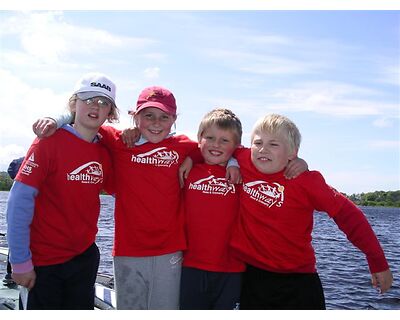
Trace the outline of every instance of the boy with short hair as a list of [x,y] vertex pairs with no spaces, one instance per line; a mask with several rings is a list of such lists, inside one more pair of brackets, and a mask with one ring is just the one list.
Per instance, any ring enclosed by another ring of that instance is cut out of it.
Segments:
[[184,252],[180,294],[180,309],[236,309],[239,305],[241,282],[241,274],[245,268],[244,264],[232,256],[229,242],[233,225],[236,220],[239,199],[238,195],[239,187],[226,180],[226,166],[234,151],[241,142],[242,128],[240,120],[233,112],[227,109],[217,108],[206,114],[199,125],[198,136],[199,146],[205,163],[195,164],[185,181],[184,194],[184,201],[186,222],[185,226],[188,246]]
[[295,124],[284,116],[273,114],[260,119],[253,128],[251,139],[251,149],[238,150],[235,156],[240,164],[243,183],[243,189],[240,196],[239,221],[233,234],[231,245],[238,258],[242,259],[248,266],[243,278],[243,287],[241,297],[241,309],[326,309],[322,286],[316,270],[316,259],[311,243],[314,210],[327,212],[334,220],[350,241],[366,255],[372,278],[372,285],[379,288],[382,293],[386,292],[392,285],[392,275],[380,244],[363,213],[353,203],[327,184],[321,174],[316,171],[308,171],[293,180],[286,180],[283,175],[283,171],[289,160],[296,157],[300,145],[301,135]]

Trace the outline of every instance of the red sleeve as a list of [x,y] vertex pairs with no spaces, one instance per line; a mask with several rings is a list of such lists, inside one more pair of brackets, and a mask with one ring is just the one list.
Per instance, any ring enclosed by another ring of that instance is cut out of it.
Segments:
[[107,178],[104,185],[104,190],[107,194],[111,195],[115,194],[115,188],[114,179],[114,175],[112,174],[110,174]]
[[113,165],[111,161],[111,158],[108,151],[106,151],[107,153],[108,158],[107,165],[107,173],[104,185],[104,191],[111,195],[115,194],[115,178]]
[[243,154],[244,151],[249,150],[249,148],[245,148],[243,145],[239,145],[235,150],[232,156],[236,158],[240,156],[242,154]]
[[373,230],[368,221],[360,209],[359,209],[350,201],[346,201],[343,205],[338,213],[333,218],[338,226],[346,235],[349,241],[366,255],[369,267],[371,273],[381,272],[387,270],[389,267],[382,248]]
[[109,149],[109,150],[114,148],[120,139],[121,131],[114,128],[115,127],[107,126],[104,125],[100,127],[99,132],[99,133],[101,137],[100,141],[105,147]]
[[196,148],[187,155],[192,159],[193,163],[193,165],[204,162],[204,159],[199,148]]
[[51,166],[54,153],[54,145],[53,141],[55,140],[54,135],[52,137],[41,139],[36,138],[27,153],[19,171],[15,179],[16,180],[23,183],[35,188],[39,189],[42,183],[43,183],[51,169]]

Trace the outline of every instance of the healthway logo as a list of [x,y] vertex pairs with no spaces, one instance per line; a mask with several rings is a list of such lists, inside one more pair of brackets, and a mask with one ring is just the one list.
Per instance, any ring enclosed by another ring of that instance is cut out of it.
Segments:
[[35,157],[34,153],[33,153],[29,155],[27,160],[24,165],[21,171],[21,173],[28,176],[32,173],[34,168],[38,168],[40,166],[36,163],[35,162]]
[[67,174],[67,181],[75,181],[83,183],[96,184],[101,183],[103,180],[103,171],[102,166],[99,162],[92,161],[81,166],[71,172]]
[[189,184],[189,190],[197,190],[204,193],[209,194],[227,195],[230,192],[235,193],[235,187],[232,183],[227,182],[225,178],[214,178],[216,177],[212,175],[208,177]]
[[178,164],[179,156],[177,152],[173,150],[169,150],[165,147],[160,147],[145,153],[136,155],[132,155],[131,160],[133,162],[144,164],[148,164],[156,166],[169,167],[173,164]]
[[282,206],[284,199],[284,186],[277,183],[269,183],[265,181],[254,181],[243,184],[243,189],[250,197],[252,199],[260,203],[269,207],[275,206],[280,207]]

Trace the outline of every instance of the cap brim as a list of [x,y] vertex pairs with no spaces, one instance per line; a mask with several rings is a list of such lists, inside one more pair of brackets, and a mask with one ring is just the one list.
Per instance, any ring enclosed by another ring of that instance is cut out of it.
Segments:
[[168,114],[172,115],[176,115],[176,111],[171,112],[171,108],[169,108],[163,104],[159,102],[153,101],[149,101],[139,106],[136,110],[137,113],[143,109],[151,107],[157,108]]
[[76,93],[79,99],[84,100],[92,98],[101,96],[102,97],[108,98],[114,105],[115,106],[116,106],[115,101],[108,95],[104,93],[91,91],[86,91],[88,92],[80,92]]

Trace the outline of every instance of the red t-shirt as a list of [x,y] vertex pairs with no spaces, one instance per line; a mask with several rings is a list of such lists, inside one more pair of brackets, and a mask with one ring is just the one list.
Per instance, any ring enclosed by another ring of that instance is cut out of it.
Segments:
[[222,272],[239,272],[244,271],[245,267],[243,263],[232,256],[231,249],[229,243],[233,226],[237,218],[239,202],[238,186],[228,183],[225,178],[226,172],[226,168],[218,165],[196,164],[192,169],[185,183],[184,201],[185,205],[186,231],[188,247],[184,254],[183,266],[196,268],[209,271]]
[[350,241],[366,254],[372,272],[382,271],[388,268],[383,252],[376,237],[362,212],[346,198],[328,185],[320,173],[316,171],[309,171],[305,172],[295,179],[289,180],[285,179],[282,172],[271,174],[264,174],[259,172],[252,163],[249,149],[241,149],[235,153],[241,168],[241,172],[243,179],[243,188],[240,193],[240,201],[239,222],[232,238],[231,244],[240,258],[250,265],[274,272],[316,272],[316,261],[312,243],[313,216],[314,210],[327,212],[345,233]]
[[28,152],[17,176],[16,180],[38,189],[38,194],[35,199],[35,206],[33,219],[30,228],[30,247],[32,254],[32,261],[35,266],[41,266],[62,263],[82,253],[95,241],[100,205],[99,193],[108,183],[108,179],[112,177],[111,168],[111,160],[107,150],[101,145],[97,143],[89,143],[62,129],[57,131],[53,136],[43,139],[35,139]]
[[100,132],[103,136],[102,140],[110,150],[113,161],[115,177],[115,239],[113,252],[114,256],[152,256],[165,254],[185,249],[186,245],[184,233],[184,225],[183,206],[181,202],[181,191],[178,178],[178,169],[188,154],[197,148],[197,143],[182,135],[170,137],[157,144],[147,143],[130,148],[126,147],[121,139],[121,132],[112,127],[103,126]]

